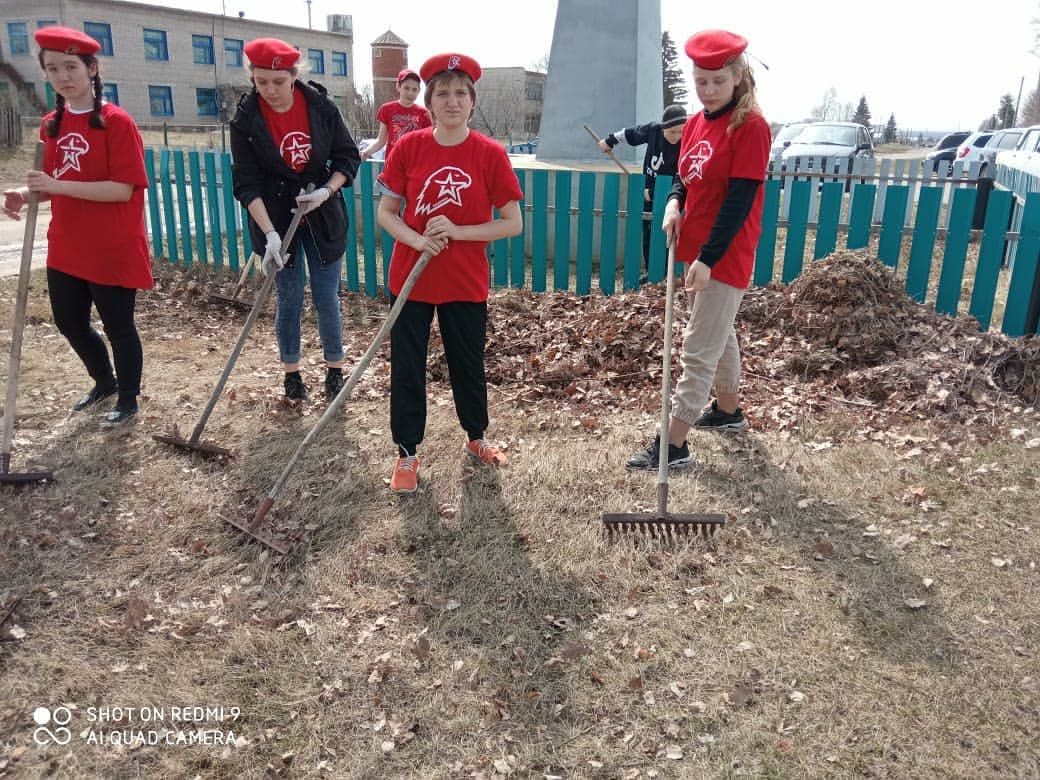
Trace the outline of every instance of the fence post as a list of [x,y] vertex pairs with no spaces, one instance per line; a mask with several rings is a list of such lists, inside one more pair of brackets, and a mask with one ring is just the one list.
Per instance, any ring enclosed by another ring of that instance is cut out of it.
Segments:
[[976,186],[977,194],[972,220],[972,230],[980,230],[984,227],[985,215],[989,197],[994,187],[994,181],[987,168],[987,175],[978,177]]

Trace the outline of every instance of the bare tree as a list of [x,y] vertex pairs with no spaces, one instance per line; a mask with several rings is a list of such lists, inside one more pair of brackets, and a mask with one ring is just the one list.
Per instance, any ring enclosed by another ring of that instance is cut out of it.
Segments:
[[529,70],[541,73],[548,73],[550,56],[549,52],[545,52],[541,57],[529,66]]
[[503,83],[490,85],[480,92],[472,125],[481,132],[491,137],[506,138],[514,134],[523,135],[525,131],[525,97],[523,83],[518,81],[511,81]]
[[376,108],[370,84],[366,85],[359,90],[355,89],[346,95],[347,111],[346,120],[355,140],[378,136],[378,127],[376,119]]
[[839,116],[840,108],[837,95],[837,91],[834,87],[830,87],[824,94],[820,103],[811,110],[810,116],[813,121],[823,121],[835,119]]
[[1021,125],[1026,126],[1040,124],[1040,90],[1033,90],[1027,98],[1021,111],[1020,120]]

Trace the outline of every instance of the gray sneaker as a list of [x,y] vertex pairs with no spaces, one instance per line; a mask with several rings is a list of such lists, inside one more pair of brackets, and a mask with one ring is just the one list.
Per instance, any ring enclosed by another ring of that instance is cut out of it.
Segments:
[[[630,470],[657,470],[659,465],[660,440],[659,435],[654,438],[652,443],[644,449],[639,451],[627,460],[626,468]],[[692,463],[692,457],[689,451],[688,444],[684,441],[681,446],[668,445],[668,467],[672,469],[685,467]]]
[[738,431],[747,429],[749,426],[741,408],[738,407],[734,413],[730,414],[718,409],[717,400],[713,400],[710,405],[694,423],[695,428],[729,431]]

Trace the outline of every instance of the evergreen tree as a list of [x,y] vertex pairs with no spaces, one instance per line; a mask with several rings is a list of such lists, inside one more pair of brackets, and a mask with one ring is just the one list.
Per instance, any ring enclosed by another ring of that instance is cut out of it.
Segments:
[[662,79],[664,107],[673,104],[679,104],[685,106],[688,96],[687,88],[679,62],[678,52],[668,32],[664,31],[662,35],[661,43],[662,51]]
[[1040,90],[1032,90],[1026,99],[1021,112],[1021,126],[1027,126],[1035,124],[1040,124]]
[[1011,94],[1006,94],[1001,97],[1000,104],[996,117],[998,122],[998,127],[1001,129],[1015,127],[1016,113],[1014,100]]
[[895,117],[894,119],[894,114],[890,114],[890,117],[884,128],[883,137],[883,143],[894,143],[898,136],[898,132]]
[[861,96],[859,103],[852,118],[852,121],[860,124],[869,129],[871,126],[871,114],[865,96]]

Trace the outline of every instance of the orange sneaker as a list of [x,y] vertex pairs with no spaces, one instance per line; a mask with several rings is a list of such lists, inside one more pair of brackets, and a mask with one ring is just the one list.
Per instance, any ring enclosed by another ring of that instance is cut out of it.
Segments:
[[465,449],[470,456],[488,465],[504,466],[508,463],[508,459],[504,452],[490,443],[485,439],[470,440]]
[[415,455],[399,457],[396,462],[391,476],[390,487],[392,491],[396,493],[409,494],[417,491],[418,481],[419,460]]

